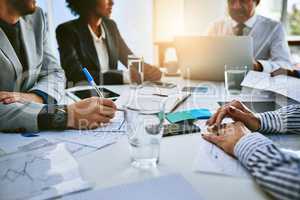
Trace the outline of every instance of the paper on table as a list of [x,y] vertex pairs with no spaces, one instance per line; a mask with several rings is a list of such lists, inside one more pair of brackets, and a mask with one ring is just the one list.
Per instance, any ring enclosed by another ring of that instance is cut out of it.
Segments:
[[85,192],[73,195],[63,198],[65,200],[79,200],[83,199],[96,200],[102,199],[107,200],[169,200],[200,200],[202,199],[198,193],[194,191],[192,187],[182,176],[178,175],[171,175],[149,180],[143,182],[124,185],[102,190],[97,190]]
[[220,174],[237,177],[243,177],[247,178],[250,177],[250,176],[246,169],[235,159],[228,155],[222,150],[210,143],[201,138],[199,139],[200,143],[199,153],[195,161],[194,165],[194,169],[195,171],[212,173],[216,174]]
[[300,101],[300,94],[299,90],[300,86],[300,79],[283,75],[280,75],[275,77],[271,77],[270,74],[265,73],[261,72],[250,71],[245,78],[241,85],[244,87],[248,87],[262,90],[271,91],[275,93],[277,93],[295,100]]
[[57,144],[31,151],[18,153],[14,154],[10,154],[0,157],[0,197],[5,197],[6,200],[25,199],[48,199],[57,197],[65,194],[90,188],[90,185],[81,178],[77,162],[67,150],[63,144]]

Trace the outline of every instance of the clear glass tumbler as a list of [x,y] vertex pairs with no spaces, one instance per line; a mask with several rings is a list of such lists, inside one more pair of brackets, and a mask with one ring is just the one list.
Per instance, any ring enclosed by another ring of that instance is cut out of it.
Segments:
[[144,81],[144,59],[143,57],[139,57],[134,55],[129,55],[128,58],[128,63],[129,77],[131,86],[136,87],[141,87]]
[[241,66],[243,67],[237,66],[233,66],[225,65],[225,85],[226,93],[229,95],[237,95],[241,93],[242,89],[241,83],[242,83],[245,77],[249,70],[250,69],[246,66]]
[[145,169],[150,168],[156,167],[159,161],[160,149],[160,144],[163,133],[164,126],[165,110],[165,103],[161,102],[159,106],[159,112],[154,114],[145,114],[138,110],[132,110],[128,108],[125,109],[125,116],[128,138],[130,148],[130,152],[131,156],[132,166]]

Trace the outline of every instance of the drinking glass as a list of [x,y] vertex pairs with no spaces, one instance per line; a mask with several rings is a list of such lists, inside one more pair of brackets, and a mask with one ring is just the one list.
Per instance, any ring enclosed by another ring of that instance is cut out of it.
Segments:
[[245,77],[247,73],[249,68],[246,66],[233,66],[225,65],[225,85],[226,93],[230,95],[236,95],[241,93],[242,89],[242,88],[241,84]]
[[125,107],[125,117],[129,144],[131,157],[131,162],[132,166],[145,169],[157,167],[159,161],[160,149],[160,144],[163,133],[164,126],[165,110],[165,102],[160,102],[162,103],[156,105],[157,107],[152,109],[156,109],[159,111],[154,114],[146,114],[141,111],[137,110],[133,110]]
[[144,81],[144,59],[143,57],[139,57],[134,55],[129,55],[128,58],[128,66],[130,83],[132,87],[141,87]]

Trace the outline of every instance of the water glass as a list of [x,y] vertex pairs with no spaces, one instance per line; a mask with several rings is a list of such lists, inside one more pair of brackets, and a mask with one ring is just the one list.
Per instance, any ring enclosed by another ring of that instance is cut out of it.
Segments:
[[142,86],[142,85],[144,81],[144,61],[143,57],[139,57],[134,55],[129,55],[128,58],[128,63],[129,77],[131,86]]
[[226,93],[230,95],[236,95],[241,93],[242,89],[242,88],[241,84],[245,77],[248,72],[249,68],[246,66],[241,67],[237,66],[231,66],[225,65],[225,85]]
[[126,125],[130,150],[131,158],[131,163],[133,167],[145,169],[153,168],[157,167],[159,161],[160,149],[160,144],[163,133],[164,126],[165,110],[165,106],[163,102],[160,106],[159,112],[155,114],[145,114],[140,111],[136,110],[132,110],[127,108],[125,110],[125,115]]

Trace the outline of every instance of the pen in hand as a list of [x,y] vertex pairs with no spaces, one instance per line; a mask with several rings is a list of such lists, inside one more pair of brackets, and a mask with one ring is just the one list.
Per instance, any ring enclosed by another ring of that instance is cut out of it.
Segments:
[[[95,89],[97,93],[100,98],[105,98],[103,94],[99,89],[96,84],[93,78],[87,69],[88,68],[82,67],[82,70],[86,77],[90,86],[91,86]],[[126,110],[118,108],[116,109],[119,111],[123,112]]]
[[88,68],[82,68],[82,70],[86,77],[90,86],[94,87],[94,88],[96,91],[99,97],[104,98],[105,98],[104,96],[97,86],[93,78],[87,69]]

